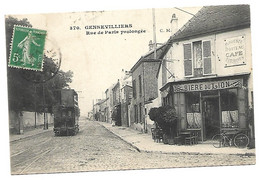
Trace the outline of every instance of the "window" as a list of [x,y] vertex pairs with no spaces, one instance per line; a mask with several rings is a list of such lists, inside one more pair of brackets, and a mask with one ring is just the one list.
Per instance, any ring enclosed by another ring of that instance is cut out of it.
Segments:
[[167,98],[165,96],[163,99],[162,105],[165,106],[167,105]]
[[139,122],[142,123],[142,104],[140,102],[139,107]]
[[228,89],[224,90],[221,90],[221,107],[222,111],[233,111],[238,109],[237,96],[237,89]]
[[222,90],[220,91],[221,95],[221,102],[222,120],[222,126],[223,128],[227,128],[238,127],[238,94],[237,89],[225,89],[227,90]]
[[187,124],[187,128],[190,129],[197,129],[201,128],[202,116],[200,110],[200,96],[199,92],[195,92],[191,93],[186,93],[186,100]]
[[186,96],[187,113],[193,113],[197,112],[198,114],[200,111],[200,96],[198,92],[193,92],[195,93],[187,93]]
[[135,123],[138,123],[138,110],[137,105],[134,105],[134,117]]
[[173,100],[174,102],[173,97],[173,96],[170,92],[166,97],[162,98],[162,102],[163,100],[162,105],[165,106],[167,105],[174,106]]
[[197,76],[202,76],[203,74],[203,70],[202,55],[202,47],[201,49],[202,44],[201,41],[196,41],[198,42],[193,42],[193,58],[194,72],[194,76],[199,77]]
[[129,94],[128,93],[129,103],[130,103],[133,96],[133,92],[131,88],[128,92]]
[[139,95],[142,96],[142,79],[140,74],[139,77]]
[[194,76],[196,77],[212,73],[211,53],[211,41],[195,41],[197,42],[188,43],[183,45],[184,51],[184,75],[187,76]]
[[136,80],[133,80],[132,84],[133,86],[133,97],[135,100],[136,96]]

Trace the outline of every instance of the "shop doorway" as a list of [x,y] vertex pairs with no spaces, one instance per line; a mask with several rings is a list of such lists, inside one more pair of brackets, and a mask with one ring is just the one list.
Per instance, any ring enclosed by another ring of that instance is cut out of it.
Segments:
[[202,104],[203,118],[203,136],[205,140],[211,140],[214,135],[219,133],[220,131],[220,126],[219,107],[219,98],[217,97],[206,97],[208,98],[203,98]]

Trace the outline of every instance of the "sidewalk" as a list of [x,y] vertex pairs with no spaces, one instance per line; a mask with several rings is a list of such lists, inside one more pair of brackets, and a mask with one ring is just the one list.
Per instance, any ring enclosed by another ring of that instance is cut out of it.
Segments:
[[38,127],[38,128],[25,131],[24,132],[23,134],[10,134],[9,137],[9,141],[12,142],[22,139],[26,138],[40,134],[45,133],[51,131],[53,131],[53,125],[49,125],[48,129],[44,130],[43,127]]
[[150,134],[146,134],[127,127],[123,127],[113,126],[110,124],[103,122],[98,122],[98,123],[129,144],[136,149],[141,152],[157,152],[161,153],[180,154],[216,154],[249,155],[255,155],[255,149],[246,149],[248,148],[241,149],[234,147],[215,148],[212,144],[208,143],[209,144],[206,143],[188,146],[189,145],[180,145],[182,146],[175,145],[171,145],[160,143],[158,143],[154,142]]

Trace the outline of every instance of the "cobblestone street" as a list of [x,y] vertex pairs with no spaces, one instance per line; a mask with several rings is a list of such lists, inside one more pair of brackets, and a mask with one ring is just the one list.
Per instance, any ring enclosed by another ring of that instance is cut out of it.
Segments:
[[153,168],[189,167],[200,166],[208,166],[239,165],[255,164],[255,156],[229,155],[225,154],[221,155],[206,155],[171,154],[139,152],[130,145],[125,142],[96,122],[88,121],[82,121],[80,125],[80,132],[75,136],[55,136],[51,130],[47,132],[27,138],[11,142],[11,173],[14,174],[50,173],[57,172],[74,172],[89,171],[112,170],[140,169]]

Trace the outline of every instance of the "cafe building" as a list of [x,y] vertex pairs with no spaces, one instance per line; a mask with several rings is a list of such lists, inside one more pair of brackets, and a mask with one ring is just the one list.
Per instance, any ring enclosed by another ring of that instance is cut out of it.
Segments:
[[174,106],[177,112],[179,119],[177,127],[177,132],[186,131],[190,131],[197,132],[201,141],[211,140],[213,136],[221,131],[245,131],[252,138],[253,134],[253,130],[248,117],[248,111],[253,103],[251,47],[250,16],[250,10],[248,5],[230,5],[226,6],[208,6],[204,7],[181,28],[181,29],[171,36],[167,43],[168,46],[166,54],[161,61],[160,67],[157,74],[159,91],[159,97],[161,100],[161,105],[170,105]]

